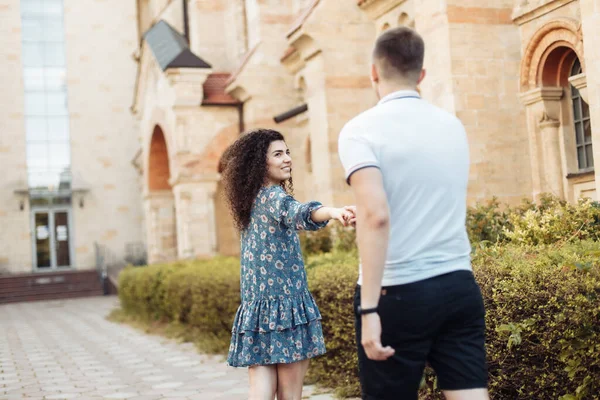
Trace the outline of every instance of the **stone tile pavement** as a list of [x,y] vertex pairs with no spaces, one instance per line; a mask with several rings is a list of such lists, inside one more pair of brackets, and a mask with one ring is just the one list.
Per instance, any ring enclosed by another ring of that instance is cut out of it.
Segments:
[[[78,399],[85,400],[108,399],[152,400],[159,399],[238,400],[247,399],[247,373],[245,369],[236,369],[225,366],[223,357],[200,355],[191,344],[180,344],[162,337],[146,335],[139,331],[124,325],[109,322],[104,318],[118,303],[117,297],[96,297],[80,299],[0,305],[0,400],[25,399]],[[315,394],[314,387],[306,387],[304,398],[314,400],[332,400],[330,394]]]

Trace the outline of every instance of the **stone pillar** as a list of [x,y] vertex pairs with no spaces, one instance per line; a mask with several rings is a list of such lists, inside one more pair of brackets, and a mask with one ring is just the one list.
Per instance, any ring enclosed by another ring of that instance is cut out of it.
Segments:
[[537,88],[521,94],[521,98],[527,110],[527,115],[533,189],[533,196],[535,200],[543,193],[550,193],[564,199],[565,174],[563,173],[565,162],[563,147],[561,146],[560,125],[559,119],[561,107],[561,101],[564,91],[562,87]]
[[564,176],[562,166],[562,161],[559,131],[560,125],[559,121],[548,116],[545,112],[541,118],[538,125],[540,132],[540,142],[542,151],[543,169],[541,175],[545,184],[545,192],[553,194],[564,200],[563,180]]
[[[586,101],[589,105],[591,121],[592,132],[593,154],[595,165],[600,164],[600,3],[596,0],[580,0],[580,2],[584,50],[584,67],[583,69],[587,79],[587,97]],[[600,201],[600,173],[596,172],[595,175],[596,199]]]
[[201,258],[215,256],[217,249],[214,197],[217,185],[217,179],[195,179],[187,178],[177,180],[173,185],[175,197],[178,241],[177,252],[179,258]]
[[177,258],[177,238],[175,214],[175,202],[173,192],[169,191],[155,191],[146,195],[144,199],[144,205],[146,225],[148,254],[148,260],[149,264],[173,260]]

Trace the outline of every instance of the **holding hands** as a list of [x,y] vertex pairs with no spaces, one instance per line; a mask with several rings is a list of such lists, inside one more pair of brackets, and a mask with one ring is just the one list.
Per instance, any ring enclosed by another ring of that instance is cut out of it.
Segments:
[[346,206],[341,208],[326,207],[322,207],[312,212],[311,219],[315,222],[321,222],[331,220],[336,220],[340,222],[343,226],[354,226],[356,221],[356,206]]
[[331,219],[337,220],[345,226],[354,226],[356,221],[356,206],[346,206],[342,208],[331,208]]

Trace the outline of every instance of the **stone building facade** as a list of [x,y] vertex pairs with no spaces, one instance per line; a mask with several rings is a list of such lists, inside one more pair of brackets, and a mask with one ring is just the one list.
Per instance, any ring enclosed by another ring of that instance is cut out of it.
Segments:
[[[470,203],[496,197],[511,204],[549,192],[572,202],[583,196],[598,199],[599,176],[594,173],[594,159],[600,160],[600,4],[594,0],[223,0],[137,0],[136,6],[110,0],[93,0],[94,8],[85,8],[73,0],[64,0],[73,180],[79,172],[88,184],[88,192],[73,190],[73,198],[84,198],[83,209],[73,202],[76,268],[92,266],[87,251],[93,242],[105,242],[117,251],[124,241],[144,241],[150,262],[237,253],[239,244],[223,195],[220,179],[220,158],[226,148],[243,132],[260,126],[283,131],[293,155],[295,192],[300,200],[316,199],[328,204],[341,205],[353,202],[337,154],[337,136],[346,121],[377,103],[368,76],[371,48],[378,33],[399,25],[414,27],[425,38],[427,76],[420,88],[423,98],[457,115],[467,127],[471,149]],[[22,70],[20,55],[21,32],[17,0],[0,0],[3,36],[12,43],[0,49],[8,63],[1,78],[9,94],[0,96],[3,127],[0,155],[11,182],[26,179]],[[0,266],[9,265],[14,272],[31,270],[32,231],[28,201],[22,211],[12,189],[0,193],[0,214],[3,239],[0,246]]]
[[88,1],[66,0],[0,0],[0,152],[0,273],[25,273],[75,269],[94,269],[96,264],[95,243],[105,246],[118,258],[125,258],[127,245],[142,243],[143,221],[138,175],[130,161],[139,147],[139,125],[130,110],[137,64],[132,57],[138,41],[136,4],[119,0]]

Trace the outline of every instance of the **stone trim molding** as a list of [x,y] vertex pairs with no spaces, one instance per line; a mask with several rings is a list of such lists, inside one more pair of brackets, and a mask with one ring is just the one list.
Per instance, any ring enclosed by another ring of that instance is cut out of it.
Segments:
[[358,3],[358,5],[367,15],[371,20],[375,20],[408,0],[364,0]]
[[578,89],[584,101],[589,104],[588,98],[587,85],[587,78],[585,73],[582,73],[568,78],[569,82],[577,89]]
[[521,65],[520,84],[522,92],[537,87],[540,82],[541,70],[549,49],[553,45],[557,43],[570,48],[576,53],[583,66],[584,62],[584,58],[583,39],[581,29],[581,23],[569,18],[561,18],[548,23],[543,26],[533,35],[525,49]]
[[543,101],[557,101],[562,98],[564,93],[564,89],[560,87],[543,87],[539,88],[536,88],[521,94],[520,97],[524,105],[528,106]]
[[515,24],[522,25],[540,17],[577,0],[519,0],[513,11],[512,17]]

